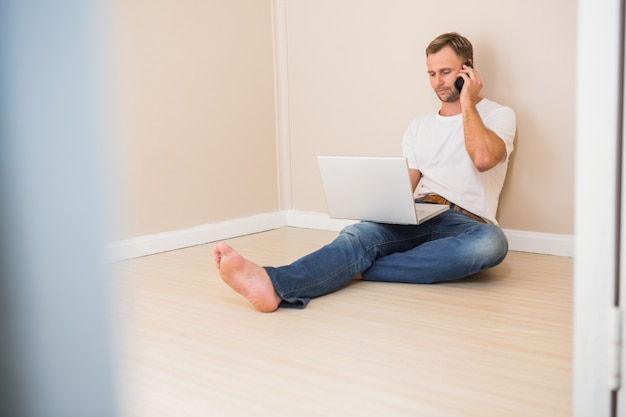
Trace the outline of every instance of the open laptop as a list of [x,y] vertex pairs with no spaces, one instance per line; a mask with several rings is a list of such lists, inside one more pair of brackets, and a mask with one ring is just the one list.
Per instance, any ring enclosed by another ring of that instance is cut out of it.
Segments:
[[420,224],[449,209],[449,206],[440,204],[415,203],[410,180],[406,158],[398,157],[357,157],[335,156],[317,156],[326,198],[327,206],[330,217],[334,218],[372,221],[381,223],[402,224]]

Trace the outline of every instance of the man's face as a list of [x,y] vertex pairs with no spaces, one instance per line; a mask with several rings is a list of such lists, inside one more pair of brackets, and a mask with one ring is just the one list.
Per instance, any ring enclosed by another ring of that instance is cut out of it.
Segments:
[[462,66],[463,62],[461,58],[455,53],[451,47],[447,46],[436,53],[427,55],[427,69],[431,86],[441,101],[449,103],[459,100],[459,93],[455,88],[454,83]]

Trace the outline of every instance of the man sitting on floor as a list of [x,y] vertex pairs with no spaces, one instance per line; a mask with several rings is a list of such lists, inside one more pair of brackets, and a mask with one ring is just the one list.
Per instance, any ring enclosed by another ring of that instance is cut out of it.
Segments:
[[[339,290],[355,277],[370,281],[417,283],[431,283],[458,279],[497,265],[503,261],[508,251],[508,242],[495,217],[515,136],[516,122],[514,113],[511,109],[479,96],[483,83],[477,70],[473,68],[473,46],[467,39],[456,33],[446,33],[435,38],[426,49],[427,70],[431,85],[441,102],[441,108],[411,121],[403,139],[403,153],[408,161],[412,186],[419,199],[428,202],[449,202],[451,209],[424,223],[417,225],[399,225],[362,222],[346,227],[333,242],[289,265],[278,267],[261,267],[247,260],[226,243],[219,243],[213,248],[215,261],[223,280],[261,312],[271,312],[282,306],[305,307],[312,298]],[[465,82],[460,91],[455,85],[458,76]]]

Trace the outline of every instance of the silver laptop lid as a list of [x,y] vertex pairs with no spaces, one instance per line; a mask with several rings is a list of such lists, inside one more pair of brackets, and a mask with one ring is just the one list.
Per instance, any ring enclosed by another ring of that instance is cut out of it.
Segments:
[[411,224],[418,224],[406,158],[399,157],[357,157],[335,156],[319,156],[318,161],[325,193],[329,215],[334,218],[366,220],[384,223]]

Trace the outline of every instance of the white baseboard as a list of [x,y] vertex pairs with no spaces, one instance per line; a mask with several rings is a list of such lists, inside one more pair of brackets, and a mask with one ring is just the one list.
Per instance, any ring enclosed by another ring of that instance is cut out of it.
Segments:
[[348,225],[356,223],[356,221],[350,220],[335,219],[331,218],[326,214],[311,212],[292,211],[285,211],[286,219],[286,225],[291,227],[315,229],[335,231],[339,231]]
[[[107,247],[108,259],[112,262],[119,261],[183,248],[279,228],[286,226],[304,228],[338,231],[355,221],[332,219],[325,214],[295,211],[289,211],[269,213],[217,223],[203,225],[183,230],[161,233],[114,242]],[[573,257],[574,251],[574,236],[504,229],[509,241],[509,249],[515,251],[528,252],[569,257]]]
[[509,249],[513,251],[527,252],[568,257],[573,257],[575,249],[575,235],[551,234],[507,229],[503,229],[506,236],[509,242]]
[[198,226],[182,230],[155,234],[113,242],[107,249],[107,257],[110,262],[114,262],[188,247],[274,229],[285,227],[285,214],[281,212],[275,212]]

